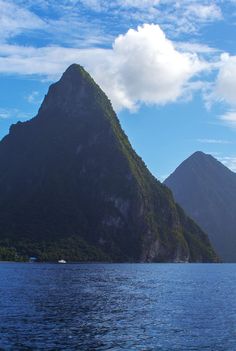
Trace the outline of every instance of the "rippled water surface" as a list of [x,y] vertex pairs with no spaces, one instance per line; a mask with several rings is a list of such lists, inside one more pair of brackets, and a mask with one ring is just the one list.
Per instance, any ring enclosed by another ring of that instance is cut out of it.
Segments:
[[236,265],[232,264],[94,264],[59,265],[46,264],[0,263],[0,350],[128,350],[189,351],[193,350],[236,351]]

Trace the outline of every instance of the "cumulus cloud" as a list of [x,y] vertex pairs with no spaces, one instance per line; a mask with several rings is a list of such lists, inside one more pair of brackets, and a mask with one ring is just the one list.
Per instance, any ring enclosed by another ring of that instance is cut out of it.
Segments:
[[[183,95],[185,86],[194,75],[207,67],[198,59],[197,55],[184,52],[177,51],[171,41],[167,39],[164,33],[158,25],[147,25],[147,24],[135,30],[131,29],[124,35],[120,35],[115,41],[113,45],[112,56],[112,66],[105,70],[107,79],[103,79],[103,84],[105,91],[109,91],[114,104],[118,107],[126,107],[130,109],[134,109],[140,101],[149,104],[163,104],[175,101]],[[102,81],[100,76],[98,80]]]
[[164,33],[158,25],[150,25],[146,24],[137,28],[137,30],[131,29],[125,34],[117,37],[114,42],[112,49],[79,49],[56,47],[50,47],[38,48],[4,45],[0,46],[0,72],[16,73],[23,74],[40,74],[49,76],[54,79],[57,76],[70,64],[74,62],[82,64],[93,75],[95,79],[105,91],[112,101],[115,109],[127,108],[134,111],[140,103],[151,104],[164,104],[175,101],[183,96],[186,86],[189,91],[189,81],[201,71],[207,68],[207,65],[199,60],[197,54],[177,50],[171,41],[167,39]]

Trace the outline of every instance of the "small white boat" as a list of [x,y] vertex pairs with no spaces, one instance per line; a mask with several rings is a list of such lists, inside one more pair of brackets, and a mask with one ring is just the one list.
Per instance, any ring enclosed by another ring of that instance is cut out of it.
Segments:
[[64,264],[67,263],[65,260],[61,259],[62,260],[58,260],[58,263]]

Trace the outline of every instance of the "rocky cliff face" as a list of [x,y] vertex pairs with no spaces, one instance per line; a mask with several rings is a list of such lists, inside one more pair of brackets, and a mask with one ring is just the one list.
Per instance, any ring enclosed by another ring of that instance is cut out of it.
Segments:
[[202,152],[196,152],[186,160],[166,179],[165,183],[173,192],[175,199],[184,209],[208,234],[213,246],[223,261],[230,262],[236,262],[236,219],[235,215],[236,211],[236,174],[227,168],[213,157]]
[[170,191],[152,176],[139,156],[135,153],[122,129],[107,97],[84,69],[78,65],[73,65],[68,68],[59,81],[51,86],[36,117],[29,121],[11,126],[9,134],[0,142],[0,248],[14,248],[20,256],[34,255],[43,260],[54,260],[62,257],[69,260],[148,261],[213,261],[217,258],[210,245],[207,237],[195,223],[188,218],[174,202]]

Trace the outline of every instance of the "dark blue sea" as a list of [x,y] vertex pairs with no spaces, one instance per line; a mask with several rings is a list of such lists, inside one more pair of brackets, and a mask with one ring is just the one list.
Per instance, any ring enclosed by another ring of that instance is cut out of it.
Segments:
[[236,351],[236,265],[232,264],[74,264],[0,263],[0,350],[92,350],[185,351],[195,350],[200,351]]

